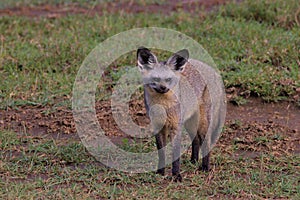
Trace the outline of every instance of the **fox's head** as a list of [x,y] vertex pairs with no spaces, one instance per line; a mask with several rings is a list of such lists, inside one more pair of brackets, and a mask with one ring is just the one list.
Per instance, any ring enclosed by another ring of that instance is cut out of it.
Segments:
[[188,60],[189,54],[188,50],[184,49],[179,51],[171,56],[167,61],[162,62],[158,62],[157,57],[148,49],[144,47],[140,47],[137,51],[138,66],[142,74],[144,86],[145,85],[149,86],[153,91],[163,94],[166,93],[177,85],[180,79],[180,73],[182,73],[186,64]]

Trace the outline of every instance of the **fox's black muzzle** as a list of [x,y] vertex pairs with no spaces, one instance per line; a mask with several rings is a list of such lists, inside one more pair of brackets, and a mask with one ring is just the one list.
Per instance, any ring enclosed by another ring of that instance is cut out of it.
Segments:
[[149,83],[144,85],[147,86],[156,92],[162,94],[167,93],[169,91],[169,87],[168,89],[167,87],[163,85],[159,85],[154,83]]
[[162,94],[167,93],[169,90],[170,89],[162,85],[156,88],[154,88],[155,91]]

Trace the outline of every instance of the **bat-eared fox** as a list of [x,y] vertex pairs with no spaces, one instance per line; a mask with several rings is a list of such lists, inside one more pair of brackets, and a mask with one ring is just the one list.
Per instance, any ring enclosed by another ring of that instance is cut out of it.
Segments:
[[182,131],[184,127],[192,140],[192,147],[191,162],[195,163],[198,161],[200,148],[202,155],[202,165],[199,167],[204,171],[208,171],[210,166],[209,160],[210,156],[209,152],[211,143],[211,137],[206,135],[209,128],[211,103],[209,91],[206,82],[200,74],[196,67],[201,68],[201,62],[197,62],[197,60],[189,59],[189,52],[185,49],[179,51],[173,54],[167,61],[159,62],[156,56],[148,49],[144,47],[140,47],[137,51],[137,57],[138,67],[142,75],[144,87],[144,100],[147,113],[150,118],[154,133],[157,147],[159,160],[157,174],[165,175],[165,167],[166,153],[163,147],[167,146],[167,139],[172,140],[172,174],[175,181],[182,181],[180,170],[180,152]]

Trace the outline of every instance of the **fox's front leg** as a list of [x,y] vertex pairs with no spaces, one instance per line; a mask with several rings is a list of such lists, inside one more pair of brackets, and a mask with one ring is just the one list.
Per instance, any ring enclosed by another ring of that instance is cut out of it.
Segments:
[[181,182],[182,180],[182,178],[180,172],[180,160],[181,142],[181,129],[179,128],[176,129],[171,131],[173,132],[170,134],[174,136],[174,138],[172,142],[173,149],[172,160],[173,158],[172,167],[172,174],[174,178],[175,181],[177,181]]
[[149,111],[149,115],[154,134],[155,134],[157,150],[158,150],[158,158],[159,156],[158,168],[157,173],[163,175],[164,175],[165,167],[165,158],[166,160],[165,154],[165,150],[167,134],[168,134],[167,130],[165,126],[166,117],[167,117],[165,109],[161,106],[157,105],[155,105],[151,107]]
[[155,135],[156,140],[156,144],[158,152],[158,157],[159,157],[157,173],[163,175],[164,175],[165,171],[165,148],[164,148],[166,145],[166,130],[164,127],[159,133]]

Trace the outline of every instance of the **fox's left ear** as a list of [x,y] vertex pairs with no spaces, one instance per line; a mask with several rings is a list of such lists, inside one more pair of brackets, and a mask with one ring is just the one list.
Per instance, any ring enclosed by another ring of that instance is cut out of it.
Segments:
[[158,61],[156,56],[148,49],[144,47],[140,47],[139,49],[138,47],[137,54],[138,66],[141,72],[142,71],[146,69],[146,70],[153,69],[153,68]]
[[170,57],[167,62],[167,65],[171,66],[173,70],[182,72],[184,69],[185,65],[187,62],[189,57],[189,53],[187,49],[184,49],[177,52]]

